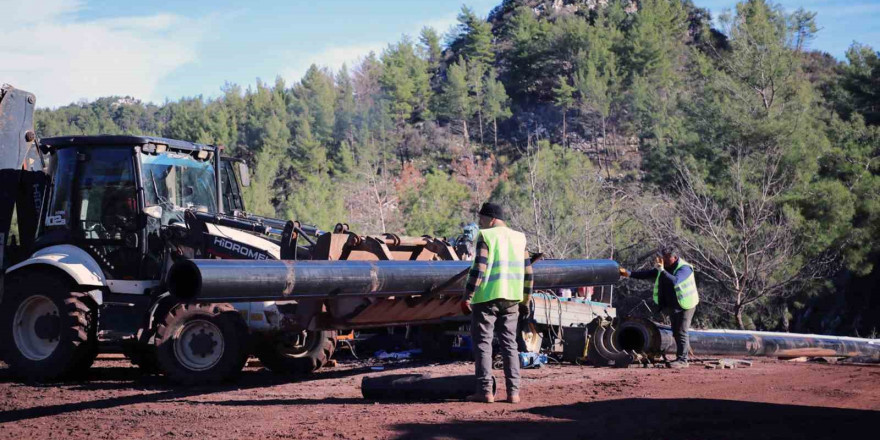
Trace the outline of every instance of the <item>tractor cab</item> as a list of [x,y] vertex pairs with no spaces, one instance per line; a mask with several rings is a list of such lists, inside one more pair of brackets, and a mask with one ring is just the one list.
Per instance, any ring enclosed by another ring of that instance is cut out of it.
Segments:
[[47,172],[50,178],[35,243],[35,250],[61,244],[71,244],[87,252],[101,267],[108,279],[129,280],[157,279],[161,276],[163,246],[160,239],[161,227],[184,222],[185,210],[218,213],[215,174],[216,147],[168,139],[136,136],[74,136],[41,139],[41,146],[48,158]]

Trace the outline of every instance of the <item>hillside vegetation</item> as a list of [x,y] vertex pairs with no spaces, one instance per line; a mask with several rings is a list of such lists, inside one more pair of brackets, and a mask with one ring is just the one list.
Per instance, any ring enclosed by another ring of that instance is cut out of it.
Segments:
[[[703,302],[696,318],[699,325],[870,335],[880,326],[880,271],[877,267],[880,242],[880,62],[874,49],[854,43],[843,62],[808,49],[817,29],[813,12],[788,12],[765,0],[740,2],[712,28],[708,12],[689,0],[505,0],[485,19],[462,7],[456,31],[444,36],[429,27],[336,72],[314,66],[295,84],[258,82],[252,87],[226,84],[219,98],[196,97],[155,105],[115,96],[37,113],[38,135],[118,133],[150,134],[227,146],[229,154],[247,159],[254,177],[245,198],[249,211],[329,227],[340,221],[361,233],[457,236],[463,222],[473,221],[479,204],[491,198],[507,205],[513,226],[527,232],[532,250],[563,258],[613,258],[632,268],[646,264],[645,254],[662,242],[673,242],[696,268]],[[650,296],[650,286],[628,281],[617,292],[617,306],[625,313]]]

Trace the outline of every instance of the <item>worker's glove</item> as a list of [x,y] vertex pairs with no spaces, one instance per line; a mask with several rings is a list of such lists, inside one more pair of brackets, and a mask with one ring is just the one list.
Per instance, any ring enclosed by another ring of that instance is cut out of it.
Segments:
[[472,309],[470,300],[464,298],[461,302],[461,312],[465,315],[469,315],[472,313]]
[[619,267],[619,273],[620,277],[625,278],[629,276],[629,275],[628,271],[624,268],[623,267]]
[[665,270],[664,269],[663,259],[660,257],[656,257],[654,261],[654,266],[657,270],[661,271]]
[[530,313],[530,309],[528,304],[526,303],[522,303],[522,302],[518,304],[518,309],[520,317],[527,317]]

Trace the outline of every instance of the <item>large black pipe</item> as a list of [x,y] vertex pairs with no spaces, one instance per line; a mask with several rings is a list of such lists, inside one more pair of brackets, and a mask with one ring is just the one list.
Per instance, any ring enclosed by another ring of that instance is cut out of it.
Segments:
[[[271,260],[186,260],[174,264],[168,275],[168,283],[170,292],[181,299],[214,302],[283,300],[297,298],[328,298],[344,296],[391,296],[424,294],[469,267],[471,263],[466,261],[305,261]],[[618,264],[611,260],[543,260],[534,265],[535,288],[567,288],[612,284],[619,280]],[[463,291],[465,279],[445,290],[451,293]]]
[[[864,357],[880,362],[880,340],[807,334],[727,330],[689,330],[689,340],[691,351],[697,356],[715,355],[726,356],[761,356],[791,358],[805,356],[821,356]],[[670,327],[642,319],[630,319],[621,324],[616,331],[614,336],[616,344],[621,350],[633,350],[640,353],[655,354],[674,354],[676,348]]]
[[[396,375],[374,376],[375,377],[366,376],[362,379],[361,388],[363,397],[370,400],[408,401],[417,400],[426,401],[463,400],[470,394],[474,393],[477,388],[478,383],[475,375],[433,377],[429,374],[398,374]],[[492,381],[492,392],[494,396],[497,386],[493,376]]]

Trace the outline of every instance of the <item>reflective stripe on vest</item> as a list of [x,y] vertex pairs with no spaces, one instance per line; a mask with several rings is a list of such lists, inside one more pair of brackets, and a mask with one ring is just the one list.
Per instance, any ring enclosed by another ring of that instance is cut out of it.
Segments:
[[[674,286],[676,297],[679,305],[682,309],[687,310],[694,308],[699,302],[698,292],[695,281],[695,276],[692,265],[680,258],[676,266],[673,271],[673,277],[680,268],[686,266],[691,267],[692,271],[690,275],[684,280]],[[653,292],[653,299],[655,304],[659,304],[659,297],[660,271],[659,271],[655,280]]]
[[476,290],[472,302],[474,304],[491,301],[497,299],[505,299],[517,301],[522,301],[523,295],[525,267],[524,263],[526,242],[525,235],[506,227],[495,227],[481,230],[480,235],[488,248],[487,267],[484,278]]

